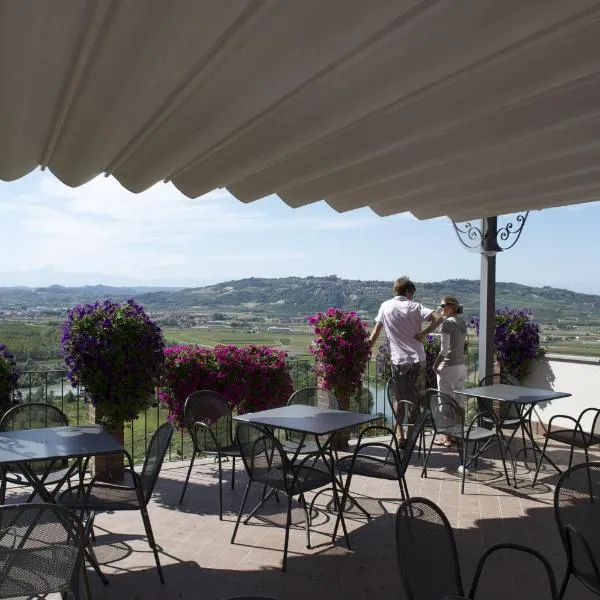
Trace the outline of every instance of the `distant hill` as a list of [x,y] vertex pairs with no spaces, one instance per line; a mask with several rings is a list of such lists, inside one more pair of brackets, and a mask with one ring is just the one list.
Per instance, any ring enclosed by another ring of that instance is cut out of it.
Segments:
[[[248,312],[285,316],[303,316],[335,305],[373,315],[382,301],[392,296],[392,281],[367,281],[342,279],[333,275],[325,277],[247,278],[196,288],[154,288],[97,286],[69,287],[53,286],[42,288],[0,288],[0,309],[65,309],[77,303],[90,302],[107,297],[120,300],[132,297],[151,310],[196,310]],[[539,320],[550,321],[566,317],[578,317],[582,323],[587,317],[596,320],[600,311],[600,296],[549,287],[537,288],[514,283],[498,282],[496,302],[498,307],[527,308],[534,310]],[[465,313],[469,316],[479,313],[479,280],[450,279],[438,282],[416,282],[417,288],[416,299],[428,306],[436,306],[444,294],[456,295],[465,306]]]

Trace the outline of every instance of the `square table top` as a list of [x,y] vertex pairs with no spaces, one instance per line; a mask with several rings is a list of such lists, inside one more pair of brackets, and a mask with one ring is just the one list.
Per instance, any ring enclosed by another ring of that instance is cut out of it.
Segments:
[[267,426],[294,431],[311,435],[320,435],[331,434],[337,431],[378,420],[379,416],[375,415],[330,409],[326,409],[299,404],[234,416],[235,420],[254,424]]
[[39,460],[56,460],[64,458],[79,458],[89,456],[122,452],[123,448],[115,438],[98,425],[89,426],[66,426],[37,429],[31,429],[0,432],[0,465]]
[[455,390],[455,393],[468,396],[474,396],[494,400],[511,402],[517,404],[532,404],[555,399],[568,397],[572,394],[563,392],[555,392],[551,390],[541,389],[505,384],[492,384],[492,385],[470,388],[465,388],[461,390]]

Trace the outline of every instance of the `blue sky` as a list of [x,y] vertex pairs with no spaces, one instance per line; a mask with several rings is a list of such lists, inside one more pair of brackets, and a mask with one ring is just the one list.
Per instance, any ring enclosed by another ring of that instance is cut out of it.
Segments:
[[[407,214],[381,218],[365,208],[340,215],[323,202],[298,209],[289,208],[275,196],[244,205],[222,189],[190,201],[169,184],[159,184],[139,195],[130,194],[112,178],[99,177],[76,190],[63,185],[51,173],[36,171],[16,182],[0,182],[0,216],[4,251],[0,255],[0,286],[61,284],[166,285],[194,286],[250,276],[276,277],[336,274],[344,278],[392,280],[405,273],[417,281],[435,281],[450,278],[479,279],[479,256],[461,248],[448,218],[420,221]],[[598,270],[600,263],[600,201],[582,205],[531,212],[518,245],[497,257],[497,279],[537,286],[547,285],[600,294]]]

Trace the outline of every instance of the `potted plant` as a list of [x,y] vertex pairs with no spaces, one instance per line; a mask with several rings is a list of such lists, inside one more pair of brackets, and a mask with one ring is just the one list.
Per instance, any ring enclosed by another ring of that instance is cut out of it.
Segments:
[[18,379],[18,375],[15,358],[13,354],[9,352],[5,345],[0,344],[0,416],[14,404],[14,392]]
[[[501,372],[510,374],[516,377],[519,381],[523,381],[531,369],[531,361],[545,353],[540,345],[540,329],[533,319],[533,314],[530,310],[524,309],[517,310],[504,308],[496,310],[495,317],[494,348],[495,357]],[[470,325],[476,329],[477,335],[479,335],[479,319],[475,316],[471,321]]]
[[[164,364],[164,342],[161,329],[147,316],[142,307],[131,299],[122,304],[107,299],[92,304],[78,305],[70,309],[63,327],[61,347],[68,371],[67,376],[73,385],[83,387],[95,412],[95,421],[106,427],[123,443],[124,422],[133,420],[149,407]],[[119,469],[122,477],[122,457],[120,457]],[[111,478],[118,478],[119,474],[115,471]],[[96,462],[96,472],[101,470]]]
[[[316,337],[309,350],[316,360],[314,369],[319,383],[325,389],[332,390],[338,398],[343,409],[348,410],[352,400],[361,394],[364,373],[371,354],[369,335],[364,323],[355,312],[347,312],[337,308],[330,308],[326,311],[308,317],[308,323],[313,327]],[[348,447],[348,432],[340,432],[335,441],[340,449]]]

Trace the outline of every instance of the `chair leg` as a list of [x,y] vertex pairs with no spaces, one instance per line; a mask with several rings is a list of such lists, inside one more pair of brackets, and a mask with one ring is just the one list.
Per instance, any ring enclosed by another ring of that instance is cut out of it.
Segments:
[[[510,486],[510,481],[506,464],[506,460],[504,452],[502,446],[505,441],[503,435],[497,431],[496,436],[498,447],[499,449],[507,483],[508,486]],[[515,486],[516,488],[516,478],[513,467],[513,473]],[[507,450],[508,453],[508,449]]]
[[222,515],[223,511],[222,476],[222,463],[220,453],[218,456],[218,488],[219,494],[219,519],[222,520],[224,516]]
[[4,472],[3,471],[1,475],[0,490],[0,505],[4,505],[5,504],[6,492],[7,485]]
[[179,503],[181,504],[183,501],[191,473],[196,455],[196,451],[194,447],[192,456],[183,488],[180,498]]
[[84,586],[84,596],[85,600],[91,600],[91,594],[89,580],[87,573],[87,570],[85,566],[85,560],[82,560],[82,574]]
[[[342,492],[342,497],[339,501],[338,510],[332,538],[333,543],[335,543],[339,526],[341,522],[346,544],[349,550],[351,549],[343,514],[349,495],[349,491],[352,475],[349,471],[346,477],[346,482]],[[334,497],[337,497],[337,489],[334,483]]]
[[571,445],[569,459],[568,468],[569,470],[572,466],[573,458],[574,454],[574,450],[575,446],[573,445]]
[[155,559],[160,580],[163,585],[165,583],[156,543],[153,533],[148,513],[145,506],[141,509],[141,513],[149,543],[153,551]]
[[245,490],[234,529],[230,543],[234,543],[237,532],[243,512],[247,499],[248,495],[252,482],[253,481],[249,480]]
[[463,440],[462,444],[459,447],[459,454],[461,458],[462,469],[461,478],[461,494],[464,494],[465,482],[466,475],[467,453],[467,441]]
[[432,450],[433,446],[437,434],[438,433],[434,432],[430,444],[429,448],[425,457],[423,468],[421,473],[421,477],[423,477],[427,478],[427,467]]
[[568,568],[558,593],[558,600],[562,600],[566,591],[567,586],[570,578],[570,574],[571,574],[569,569]]
[[304,494],[300,494],[300,499],[305,515],[305,530],[307,541],[307,548],[309,549],[311,548],[310,539],[310,515],[308,511]]
[[235,484],[235,464],[236,458],[234,457],[232,457],[232,472],[231,485],[231,489],[234,490]]
[[291,516],[292,496],[288,494],[287,501],[287,514],[285,534],[284,549],[284,554],[283,558],[282,571],[285,572],[287,564],[287,556],[289,537],[289,532],[291,525]]
[[[543,459],[545,455],[547,446],[549,439],[550,438],[546,437],[542,451],[542,452],[537,463],[536,470],[533,481],[532,486],[533,487],[535,486],[543,460]],[[535,449],[534,451],[534,458],[535,456]]]

